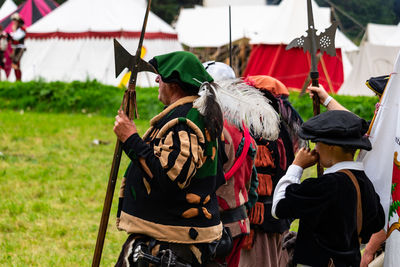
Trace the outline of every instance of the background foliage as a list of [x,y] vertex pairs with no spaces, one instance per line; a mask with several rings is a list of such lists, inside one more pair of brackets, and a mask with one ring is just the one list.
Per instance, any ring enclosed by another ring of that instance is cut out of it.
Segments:
[[[375,105],[379,100],[379,97],[356,96],[332,95],[338,102],[351,111],[367,121],[372,119],[374,115]],[[291,91],[289,100],[302,117],[305,122],[307,120],[313,116],[312,101],[308,94],[304,95],[300,97],[298,92]],[[321,112],[326,111],[326,108],[321,105]]]
[[357,43],[360,41],[365,30],[367,23],[390,24],[397,24],[400,20],[400,0],[315,0],[321,6],[334,6],[335,8],[336,19],[340,22],[342,31]]
[[[119,108],[123,97],[124,90],[112,86],[104,85],[94,80],[94,81],[79,82],[77,81],[71,83],[59,82],[53,82],[47,83],[43,81],[19,82],[0,82],[0,109],[5,108],[19,110],[31,110],[39,112],[53,112],[94,113],[109,116],[114,116]],[[162,108],[162,104],[157,99],[158,92],[156,88],[137,88],[138,104],[139,115],[145,118],[150,118],[157,114]]]
[[[116,112],[121,104],[124,90],[111,86],[104,85],[96,81],[92,81],[80,82],[76,81],[71,83],[57,82],[48,83],[41,81],[33,81],[31,82],[0,82],[0,109],[4,108],[18,110],[31,110],[37,112],[85,113],[111,116],[115,116]],[[358,97],[335,95],[334,97],[344,106],[361,117],[367,120],[371,120],[374,113],[375,105],[378,101],[378,97],[374,97],[356,96]],[[158,93],[157,88],[137,88],[137,102],[139,114],[142,119],[150,119],[162,110],[163,106],[157,99]],[[307,94],[300,97],[298,92],[292,91],[289,99],[293,105],[305,121],[312,116],[312,101]],[[321,111],[326,110],[321,105]]]

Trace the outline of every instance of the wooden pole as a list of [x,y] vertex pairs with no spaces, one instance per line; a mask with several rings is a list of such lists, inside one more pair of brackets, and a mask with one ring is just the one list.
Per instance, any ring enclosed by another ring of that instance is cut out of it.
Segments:
[[[122,153],[122,144],[120,140],[117,140],[114,153],[105,199],[97,238],[96,245],[92,262],[92,267],[98,267],[100,264],[102,252],[108,224],[110,212],[118,174]],[[138,67],[140,59],[144,36],[151,4],[151,0],[148,0],[148,3],[145,15],[138,47],[136,54],[136,59],[134,64],[129,82],[128,88],[125,92],[122,104],[123,110],[131,120],[137,116],[136,95],[136,91],[135,91],[137,76],[139,69]]]

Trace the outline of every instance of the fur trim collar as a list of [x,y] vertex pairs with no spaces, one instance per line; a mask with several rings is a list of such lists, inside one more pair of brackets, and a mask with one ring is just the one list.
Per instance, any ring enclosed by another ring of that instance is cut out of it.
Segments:
[[162,118],[174,109],[179,106],[185,104],[194,102],[198,97],[199,96],[189,96],[181,98],[167,107],[161,112],[150,120],[150,125],[153,126]]

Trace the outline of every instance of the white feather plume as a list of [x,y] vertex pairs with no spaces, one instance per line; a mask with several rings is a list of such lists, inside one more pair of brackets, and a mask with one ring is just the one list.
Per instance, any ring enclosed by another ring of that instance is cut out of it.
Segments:
[[[213,93],[215,95],[217,103],[220,104],[218,100],[218,95],[213,85],[207,82],[203,83],[202,83],[199,89],[199,94],[198,92],[199,98],[196,99],[193,104],[193,107],[198,109],[200,113],[200,114],[204,115],[205,114],[207,97],[212,97]],[[212,93],[211,91],[212,89]]]
[[242,121],[254,136],[259,136],[272,141],[277,139],[279,134],[280,117],[279,115],[270,104],[270,101],[257,89],[246,84],[240,79],[218,81],[219,88],[216,90],[223,114],[225,119],[241,129],[242,125]]

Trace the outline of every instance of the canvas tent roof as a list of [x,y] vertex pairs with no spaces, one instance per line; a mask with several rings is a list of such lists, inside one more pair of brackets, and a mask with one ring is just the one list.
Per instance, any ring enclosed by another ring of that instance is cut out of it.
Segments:
[[343,84],[337,94],[346,95],[351,95],[355,96],[360,95],[372,96],[375,95],[364,83],[370,78],[389,74],[392,72],[397,55],[400,51],[400,47],[376,45],[366,42],[360,47],[360,51],[349,77]]
[[400,25],[382,25],[369,23],[360,46],[360,52],[353,65],[353,68],[347,80],[343,84],[338,92],[339,94],[348,95],[374,95],[374,93],[366,87],[365,82],[371,77],[386,75],[392,72],[397,55],[400,50]]
[[3,4],[0,9],[0,20],[12,13],[17,9],[17,5],[11,0],[6,0]]
[[400,23],[397,25],[388,25],[369,23],[367,26],[362,42],[368,42],[371,44],[377,45],[392,46],[399,46],[400,44]]
[[[232,42],[244,38],[249,38],[252,44],[287,44],[295,38],[303,34],[308,27],[307,22],[307,16],[306,12],[299,12],[299,10],[306,10],[306,1],[292,0],[283,0],[280,5],[238,6],[231,6],[232,20]],[[210,8],[198,7],[187,9],[182,9],[177,22],[176,27],[179,39],[182,43],[190,47],[217,47],[225,45],[229,42],[229,18],[228,7],[211,7]],[[331,24],[330,19],[330,9],[320,7],[312,0],[316,29],[325,29]],[[346,51],[353,51],[358,49],[344,34],[338,31],[336,38],[336,47],[342,48]]]
[[[219,47],[229,43],[229,18],[228,7],[212,7],[208,8],[198,7],[186,9],[182,9],[176,24],[176,29],[180,42],[190,47]],[[256,34],[263,30],[269,19],[276,11],[277,6],[268,6],[231,6],[232,22],[232,42],[245,38],[251,38]]]
[[[75,80],[96,79],[104,83],[116,85],[120,79],[115,79],[114,64],[114,54],[112,38],[117,38],[125,48],[133,54],[136,50],[143,22],[146,7],[143,0],[69,0],[49,15],[28,29],[26,44],[28,50],[22,59],[23,80],[29,80],[41,77],[51,81],[55,80],[70,81]],[[176,33],[173,28],[150,11],[145,38],[143,43],[146,53],[144,57],[147,61],[156,55],[183,49],[177,39]],[[147,76],[139,75],[138,84],[147,87],[154,78]]]
[[[119,31],[140,33],[145,12],[145,7],[142,0],[116,0],[112,1],[104,0],[69,0],[44,20],[40,21],[29,28],[29,32],[35,34],[55,32],[75,33],[82,32],[112,32]],[[146,32],[152,33],[156,32],[176,34],[171,26],[151,12],[149,15]]]

